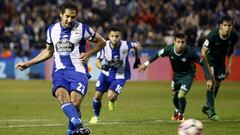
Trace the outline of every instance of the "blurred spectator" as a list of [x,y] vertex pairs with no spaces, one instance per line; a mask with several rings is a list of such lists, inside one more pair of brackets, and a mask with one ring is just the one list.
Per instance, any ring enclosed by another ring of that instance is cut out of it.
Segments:
[[[79,6],[81,12],[79,14],[79,19],[84,22],[89,22],[91,26],[100,32],[106,38],[106,32],[109,26],[117,23],[127,30],[124,34],[124,38],[128,40],[134,40],[138,41],[142,40],[143,47],[155,49],[159,49],[164,45],[172,42],[171,35],[173,31],[184,31],[189,37],[188,42],[194,46],[198,46],[199,41],[207,30],[216,26],[219,17],[227,13],[234,17],[235,21],[235,27],[238,32],[240,29],[240,9],[239,11],[240,4],[238,0],[226,1],[228,0],[194,0],[190,1],[184,0],[117,0],[74,0]],[[59,20],[59,16],[56,11],[58,5],[62,4],[65,0],[43,0],[39,1],[23,0],[0,0],[0,45],[7,45],[11,48],[20,44],[22,35],[27,35],[28,37],[30,48],[40,49],[44,47],[46,36],[46,26]]]

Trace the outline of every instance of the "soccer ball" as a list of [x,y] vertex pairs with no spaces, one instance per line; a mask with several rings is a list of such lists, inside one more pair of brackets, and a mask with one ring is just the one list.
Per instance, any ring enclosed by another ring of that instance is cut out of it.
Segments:
[[178,135],[201,135],[203,129],[203,125],[201,121],[194,119],[188,119],[184,121],[179,125],[178,130]]

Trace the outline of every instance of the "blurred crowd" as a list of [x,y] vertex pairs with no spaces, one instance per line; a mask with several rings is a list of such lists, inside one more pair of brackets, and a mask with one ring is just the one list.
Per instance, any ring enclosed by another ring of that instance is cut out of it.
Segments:
[[[236,0],[154,0],[72,0],[76,2],[80,10],[78,18],[81,22],[85,22],[105,37],[107,29],[110,25],[119,24],[123,27],[124,33],[123,38],[127,40],[138,41],[142,44],[143,48],[150,49],[160,48],[172,42],[173,40],[172,36],[175,31],[180,31],[185,32],[188,36],[188,44],[193,46],[200,47],[202,44],[204,37],[211,29],[217,26],[219,18],[226,13],[235,18],[235,28],[238,32],[240,29],[240,3]],[[59,14],[58,5],[62,4],[65,0],[0,0],[0,52],[2,49],[19,50],[27,50],[45,48],[46,32],[48,26],[52,23],[59,21]]]

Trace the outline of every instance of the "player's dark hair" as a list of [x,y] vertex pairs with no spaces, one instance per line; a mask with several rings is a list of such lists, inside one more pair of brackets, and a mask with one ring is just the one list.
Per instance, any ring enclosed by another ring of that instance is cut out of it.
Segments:
[[64,13],[66,9],[68,9],[75,10],[78,14],[78,8],[76,4],[70,1],[68,1],[66,2],[61,5],[60,4],[59,10],[60,8],[60,12]]
[[181,32],[177,32],[177,34],[176,32],[174,37],[176,38],[174,39],[179,38],[186,38],[186,35],[185,34]]
[[111,26],[108,31],[110,32],[111,31],[120,31],[118,32],[122,33],[122,30],[120,26],[114,25],[115,26]]
[[221,17],[219,21],[219,24],[221,24],[225,21],[234,23],[233,22],[233,18],[232,17],[228,15],[225,15]]

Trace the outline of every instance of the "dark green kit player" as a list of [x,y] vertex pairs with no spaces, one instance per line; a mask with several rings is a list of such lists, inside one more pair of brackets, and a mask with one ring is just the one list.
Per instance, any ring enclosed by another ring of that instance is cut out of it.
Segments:
[[174,72],[172,81],[173,103],[175,107],[175,109],[174,113],[172,117],[172,120],[183,121],[184,119],[184,115],[186,104],[186,99],[185,97],[189,90],[195,77],[196,69],[194,62],[195,64],[195,62],[201,65],[203,69],[207,82],[207,89],[211,89],[211,88],[213,84],[210,76],[210,72],[207,67],[204,63],[200,56],[198,56],[198,55],[194,49],[189,46],[186,45],[186,38],[185,34],[181,33],[177,33],[174,40],[174,44],[168,46],[160,50],[151,56],[150,56],[149,60],[140,66],[139,71],[145,71],[145,70],[150,63],[154,61],[159,57],[164,57],[168,56],[170,60],[173,71]]
[[[214,87],[209,91],[207,91],[207,99],[206,103],[202,109],[202,112],[207,115],[209,119],[219,121],[220,119],[218,115],[216,113],[214,107],[214,101],[216,97],[222,80],[224,80],[231,72],[232,57],[234,52],[235,47],[239,39],[239,33],[233,31],[233,20],[230,16],[226,15],[221,18],[219,28],[215,29],[214,29],[208,34],[207,38],[204,43],[202,49],[202,57],[211,72],[214,79],[215,79],[214,83]],[[225,65],[225,60],[228,56],[228,64],[227,71]]]

